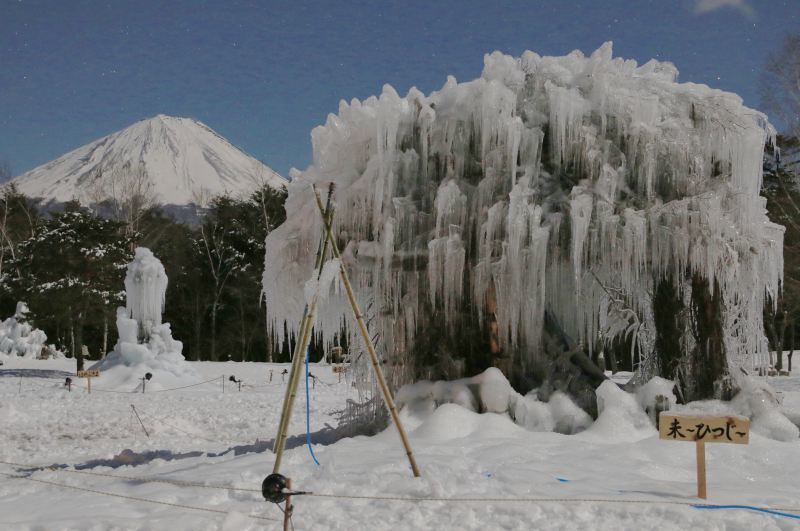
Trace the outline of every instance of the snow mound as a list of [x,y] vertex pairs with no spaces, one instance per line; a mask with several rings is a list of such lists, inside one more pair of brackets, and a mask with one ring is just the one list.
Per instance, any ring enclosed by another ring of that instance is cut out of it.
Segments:
[[499,369],[492,367],[487,369],[480,377],[479,392],[480,403],[483,405],[482,410],[495,413],[508,413],[511,397],[514,392],[506,378]]
[[413,432],[414,436],[431,440],[444,440],[462,438],[467,438],[477,429],[479,417],[475,412],[455,404],[443,404],[430,414]]
[[0,357],[19,357],[31,359],[63,358],[64,354],[53,346],[46,344],[47,338],[45,332],[32,326],[28,321],[27,317],[29,310],[25,302],[17,302],[15,314],[0,323]]
[[[650,437],[656,433],[656,429],[635,395],[627,392],[611,381],[605,381],[596,389],[598,409],[598,417],[592,426],[587,430],[587,434],[597,435],[606,440],[630,441]],[[652,387],[657,387],[659,382]]]
[[139,323],[128,317],[124,308],[119,308],[117,318],[117,325],[119,332],[119,339],[113,351],[90,368],[102,371],[97,385],[112,389],[141,390],[142,380],[146,373],[152,373],[152,379],[146,383],[147,389],[157,390],[183,386],[200,382],[201,378],[194,368],[186,362],[182,352],[182,343],[172,338],[170,324],[164,323],[152,328],[149,340],[144,344],[138,343],[136,333]]
[[651,379],[636,390],[636,397],[642,409],[646,411],[656,407],[657,397],[662,396],[668,400],[668,406],[664,408],[669,410],[669,407],[677,403],[677,399],[674,393],[675,383],[672,381],[658,376]]
[[771,439],[788,442],[797,441],[800,436],[800,429],[780,411],[780,405],[772,388],[765,382],[751,377],[743,380],[740,392],[734,397],[731,404],[739,414],[750,417],[752,431]]
[[450,381],[422,381],[404,386],[396,394],[396,404],[413,415],[436,415],[442,407],[453,405],[459,406],[459,410],[499,415],[512,420],[518,425],[530,431],[554,431],[568,434],[580,432],[591,424],[591,417],[574,403],[568,396],[560,392],[554,393],[548,402],[539,402],[534,391],[524,397],[515,391],[500,370],[496,368],[489,368],[482,373],[473,377]]
[[557,392],[552,395],[547,403],[555,423],[554,430],[559,433],[570,434],[578,433],[584,430],[591,424],[592,420],[589,414],[579,407],[567,394],[561,392]]

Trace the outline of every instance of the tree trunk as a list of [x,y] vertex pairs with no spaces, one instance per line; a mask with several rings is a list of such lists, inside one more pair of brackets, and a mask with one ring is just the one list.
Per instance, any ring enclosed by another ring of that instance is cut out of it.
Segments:
[[75,342],[74,323],[72,315],[72,311],[71,307],[68,307],[68,311],[70,316],[69,319],[70,346],[70,351],[73,357],[77,358],[75,347]]
[[202,337],[202,333],[205,315],[205,313],[198,296],[196,296],[194,300],[194,317],[193,321],[194,327],[194,360],[199,361],[206,358],[200,356],[203,346]]
[[782,370],[783,366],[782,360],[786,336],[787,322],[787,316],[785,311],[781,307],[780,314],[781,318],[779,331],[779,344],[777,345],[775,369],[778,371]]
[[247,357],[247,345],[246,322],[246,314],[242,300],[241,294],[238,301],[239,308],[240,326],[240,349],[241,347],[240,361],[246,361]]
[[101,358],[105,358],[107,351],[108,327],[108,316],[104,314],[103,321],[103,334],[102,347]]
[[619,371],[616,354],[615,349],[613,343],[604,352],[605,357],[608,362],[610,369],[613,375]]
[[788,359],[788,372],[791,373],[792,369],[792,358],[794,349],[795,331],[795,325],[792,319],[790,330],[790,337],[789,352],[787,357]]
[[681,341],[685,328],[684,315],[684,304],[673,281],[667,277],[657,282],[653,299],[653,313],[656,333],[655,344],[659,375],[668,379],[677,380],[676,376],[678,372],[682,356]]
[[696,343],[692,356],[691,364],[693,380],[689,390],[689,400],[696,400],[714,398],[729,399],[732,391],[729,386],[727,361],[723,337],[723,327],[722,322],[723,304],[719,287],[715,282],[712,293],[708,280],[695,273],[692,278],[692,300],[693,330]]
[[216,298],[212,304],[211,313],[211,337],[210,356],[212,361],[218,361],[216,351],[216,332],[217,310],[217,301]]
[[273,363],[273,348],[271,343],[269,339],[269,329],[268,316],[265,307],[264,316],[264,340],[265,348],[267,352],[267,360],[269,363]]
[[773,359],[772,349],[768,352],[769,360],[769,367],[766,368],[767,372],[773,369],[779,371],[783,368],[782,355],[786,341],[786,333],[788,322],[787,315],[782,306],[782,302],[778,301],[778,306],[775,312],[768,315],[765,319],[765,330],[768,336],[771,346],[775,353],[775,358]]
[[75,328],[75,336],[74,340],[77,345],[76,356],[77,354],[77,364],[78,370],[84,370],[84,355],[83,332],[83,317],[82,312],[77,315],[77,322]]

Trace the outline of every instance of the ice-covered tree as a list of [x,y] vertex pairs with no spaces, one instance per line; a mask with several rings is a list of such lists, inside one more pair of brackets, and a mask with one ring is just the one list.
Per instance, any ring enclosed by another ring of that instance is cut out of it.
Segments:
[[128,317],[138,322],[138,339],[142,342],[149,340],[152,330],[161,324],[168,280],[163,266],[149,249],[140,247],[135,250],[134,260],[128,264],[125,279],[126,310]]
[[[359,296],[374,303],[381,350],[398,381],[434,375],[444,360],[461,360],[457,365],[472,373],[493,363],[504,368],[520,386],[538,379],[553,354],[550,340],[557,329],[592,356],[610,335],[637,333],[636,366],[648,375],[657,373],[678,379],[687,397],[709,396],[726,388],[729,376],[764,365],[768,354],[761,316],[766,294],[781,289],[783,228],[768,221],[760,191],[764,143],[775,135],[765,116],[744,106],[740,97],[701,85],[676,83],[678,71],[671,63],[652,61],[645,64],[613,57],[610,42],[588,57],[577,51],[563,57],[542,57],[530,51],[515,59],[497,52],[486,56],[481,78],[460,84],[451,76],[441,89],[427,96],[412,88],[404,98],[387,85],[380,96],[340,103],[339,112],[313,131],[314,164],[295,175],[289,187],[288,220],[267,237],[263,287],[272,320],[297,327],[303,307],[302,284],[310,277],[321,226],[311,195],[311,183],[337,182],[336,231]],[[342,329],[342,299],[332,296],[320,307],[320,328],[328,338]],[[622,324],[625,308],[636,315]]]
[[107,381],[113,381],[116,386],[126,388],[135,383],[142,391],[145,384],[144,375],[151,373],[156,388],[184,382],[188,379],[196,382],[200,375],[186,363],[182,352],[183,344],[173,338],[170,324],[162,322],[168,279],[162,263],[148,248],[137,247],[132,261],[128,264],[124,283],[125,287],[126,305],[118,308],[116,321],[118,338],[113,350],[107,356],[92,367],[103,371]]

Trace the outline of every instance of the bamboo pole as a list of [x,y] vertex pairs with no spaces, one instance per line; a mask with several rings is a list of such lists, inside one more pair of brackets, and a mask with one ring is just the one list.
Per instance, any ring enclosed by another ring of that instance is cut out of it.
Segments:
[[[368,351],[378,384],[381,390],[386,405],[389,410],[407,455],[414,477],[420,477],[420,473],[405,431],[398,414],[390,391],[386,382],[372,341],[352,289],[344,264],[340,263],[340,276],[359,329]],[[325,216],[325,210],[318,192],[315,187],[314,192],[316,203],[325,224],[326,238],[330,243],[334,258],[341,259],[337,242],[333,236],[331,220]]]
[[[309,342],[311,337],[316,309],[317,298],[316,293],[309,304],[305,307],[293,355],[289,381],[285,393],[278,431],[273,448],[276,457],[272,472],[278,474],[281,463],[294,402],[296,397],[302,363]],[[315,269],[319,278],[327,256],[329,241],[329,236],[325,234],[318,250],[315,265]],[[328,221],[332,218],[333,210],[331,203],[333,190],[333,184],[330,185],[328,193],[327,204],[323,212],[323,221]]]

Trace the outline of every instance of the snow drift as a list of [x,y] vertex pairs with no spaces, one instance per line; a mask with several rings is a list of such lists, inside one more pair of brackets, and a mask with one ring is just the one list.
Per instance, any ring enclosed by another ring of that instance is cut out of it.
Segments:
[[[692,289],[691,278],[704,278],[710,291],[721,296],[723,340],[730,373],[764,364],[768,352],[761,319],[766,293],[777,293],[782,277],[782,227],[768,221],[760,191],[764,145],[775,133],[763,114],[745,107],[738,96],[701,85],[676,82],[678,72],[671,63],[652,60],[643,65],[613,57],[609,42],[588,57],[577,51],[563,57],[543,57],[527,51],[518,59],[497,52],[486,56],[481,78],[460,83],[450,76],[442,88],[426,96],[413,87],[404,98],[387,85],[380,96],[340,103],[339,112],[312,132],[314,163],[305,172],[295,172],[289,187],[286,222],[267,237],[263,287],[270,321],[297,330],[304,304],[303,285],[311,273],[322,224],[311,196],[311,184],[337,183],[335,228],[357,293],[364,307],[373,309],[372,332],[379,336],[381,353],[405,382],[425,373],[407,356],[432,322],[444,323],[446,334],[497,324],[499,345],[526,372],[547,361],[542,344],[546,309],[568,336],[591,349],[596,339],[634,334],[642,357],[654,351],[655,331],[652,296],[656,282],[669,278],[683,298]],[[321,301],[319,330],[331,339],[348,316],[340,296]],[[688,328],[679,331],[683,348],[691,351],[693,338]]]
[[[643,439],[657,435],[656,416],[648,414],[659,395],[666,398],[668,411],[687,414],[728,416],[739,415],[751,419],[753,432],[770,439],[788,442],[797,441],[800,436],[800,429],[782,412],[774,391],[767,383],[750,378],[743,379],[741,391],[731,401],[713,400],[698,401],[683,405],[677,404],[673,392],[674,382],[656,376],[630,393],[608,379],[596,389],[598,416],[594,419],[565,394],[557,391],[546,401],[538,400],[536,389],[523,396],[515,391],[498,368],[491,368],[475,376],[452,381],[421,381],[401,387],[396,396],[396,403],[406,414],[423,420],[430,426],[429,418],[441,418],[456,415],[456,420],[473,418],[460,411],[505,416],[518,425],[530,431],[575,434],[598,441],[627,441]],[[472,431],[468,423],[460,428],[465,436]],[[434,427],[423,428],[427,436]]]
[[574,403],[568,396],[560,392],[555,392],[547,402],[538,401],[535,391],[524,396],[514,391],[506,377],[496,368],[490,368],[482,373],[472,377],[451,381],[422,381],[403,386],[398,392],[396,398],[397,406],[409,412],[418,414],[433,413],[446,404],[454,404],[475,413],[490,413],[504,415],[511,418],[517,424],[531,431],[553,431],[567,434],[578,433],[592,424],[592,418]]

